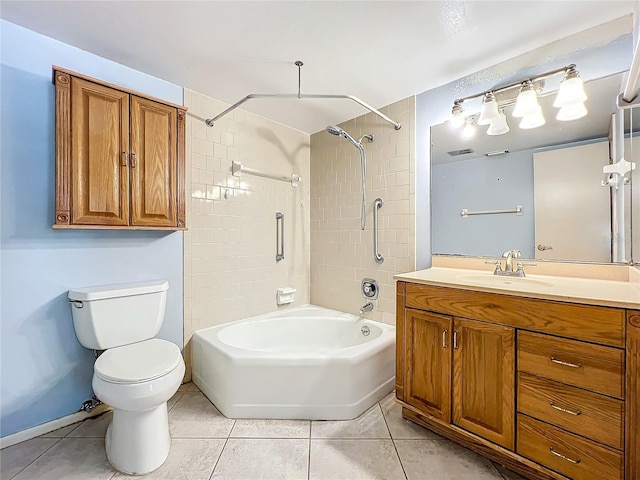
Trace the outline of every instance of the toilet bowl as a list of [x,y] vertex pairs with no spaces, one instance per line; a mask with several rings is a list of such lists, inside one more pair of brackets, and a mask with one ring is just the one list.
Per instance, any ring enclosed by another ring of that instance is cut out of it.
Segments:
[[167,402],[177,391],[184,375],[185,367],[180,351],[175,344],[159,339],[152,339],[143,342],[107,350],[96,361],[92,383],[96,396],[114,409],[113,418],[107,432],[105,442],[107,458],[117,470],[130,474],[143,474],[159,468],[168,456],[170,445],[167,411]]
[[171,442],[168,423],[167,402],[176,392],[184,376],[185,366],[180,350],[174,343],[153,337],[158,333],[163,319],[168,285],[166,281],[156,281],[80,289],[69,291],[75,329],[80,343],[85,347],[103,351],[95,361],[92,385],[95,395],[103,402],[113,408],[113,419],[107,430],[105,441],[107,458],[113,467],[127,474],[141,475],[151,472],[161,466],[167,458]]

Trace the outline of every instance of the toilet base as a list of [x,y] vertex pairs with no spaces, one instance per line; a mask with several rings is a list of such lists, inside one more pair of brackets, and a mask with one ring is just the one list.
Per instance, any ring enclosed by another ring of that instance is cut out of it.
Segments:
[[114,409],[113,414],[113,419],[107,430],[105,441],[107,459],[113,467],[119,471],[132,475],[144,475],[160,467],[165,461],[169,453],[171,440],[168,425],[167,402],[153,409],[145,411],[129,411]]

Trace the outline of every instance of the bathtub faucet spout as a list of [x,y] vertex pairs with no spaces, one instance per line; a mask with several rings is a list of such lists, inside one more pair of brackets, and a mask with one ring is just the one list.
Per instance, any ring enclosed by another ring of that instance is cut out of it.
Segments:
[[359,314],[364,314],[366,312],[372,311],[374,307],[373,303],[371,302],[367,302],[366,304],[361,307],[359,311],[361,313]]

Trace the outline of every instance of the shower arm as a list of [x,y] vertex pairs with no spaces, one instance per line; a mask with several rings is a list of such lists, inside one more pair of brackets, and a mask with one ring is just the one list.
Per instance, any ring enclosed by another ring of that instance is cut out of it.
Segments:
[[281,98],[290,99],[294,98],[305,99],[349,99],[359,104],[386,121],[392,124],[396,130],[400,130],[402,126],[400,122],[396,122],[384,114],[353,95],[314,94],[250,94],[232,105],[216,116],[205,120],[206,125],[212,128],[215,122],[249,100],[256,98]]

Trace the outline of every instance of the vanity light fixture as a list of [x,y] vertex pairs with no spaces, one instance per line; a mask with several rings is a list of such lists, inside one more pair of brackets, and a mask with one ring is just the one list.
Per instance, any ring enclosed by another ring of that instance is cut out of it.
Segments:
[[508,133],[511,130],[507,123],[506,116],[503,109],[499,113],[499,118],[496,120],[490,123],[489,127],[487,130],[487,135],[493,136],[494,135],[500,135]]
[[466,118],[463,130],[462,131],[462,135],[464,139],[470,139],[474,137],[476,133],[476,128],[474,124],[474,118],[471,116]]
[[487,92],[484,96],[479,118],[477,122],[478,125],[489,125],[493,122],[497,121],[501,118],[498,109],[498,105],[495,96],[493,92]]
[[521,118],[519,125],[521,129],[532,129],[545,124],[545,119],[538,98],[544,84],[541,80],[560,74],[565,74],[553,106],[560,109],[557,114],[556,120],[567,121],[581,118],[588,113],[584,103],[587,97],[584,91],[583,83],[575,64],[572,64],[497,88],[455,100],[452,110],[451,125],[456,128],[464,127],[463,136],[469,138],[470,129],[473,125],[464,115],[463,102],[479,98],[483,99],[479,118],[476,123],[480,125],[489,125],[487,135],[502,135],[510,131],[504,112],[504,108],[515,103],[512,117]]

